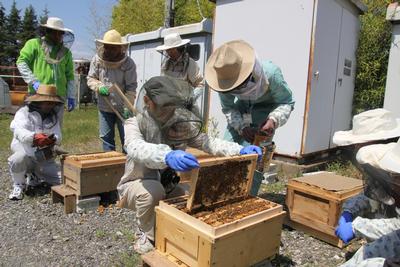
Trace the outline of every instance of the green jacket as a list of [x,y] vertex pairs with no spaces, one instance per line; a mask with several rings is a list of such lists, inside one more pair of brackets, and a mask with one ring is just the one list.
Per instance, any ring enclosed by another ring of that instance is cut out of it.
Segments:
[[[57,88],[57,94],[60,96],[65,98],[67,95],[67,81],[74,81],[74,70],[73,65],[72,54],[69,49],[59,64],[49,64],[45,59],[45,54],[41,45],[41,41],[38,37],[27,41],[22,49],[21,49],[19,57],[16,64],[24,62],[28,65],[33,74],[41,84],[55,84]],[[60,46],[54,46],[50,54],[50,58],[55,58]],[[29,87],[29,93],[36,93],[30,84]]]

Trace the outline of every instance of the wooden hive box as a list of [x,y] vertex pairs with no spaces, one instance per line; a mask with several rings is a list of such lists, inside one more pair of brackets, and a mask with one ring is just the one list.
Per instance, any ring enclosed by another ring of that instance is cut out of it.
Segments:
[[64,184],[65,184],[75,190],[78,197],[81,197],[115,190],[124,172],[126,157],[123,153],[112,151],[113,152],[108,152],[85,154],[67,156],[63,161],[63,174]]
[[291,179],[287,187],[286,204],[288,208],[288,218],[285,223],[293,228],[304,232],[331,244],[342,248],[344,244],[335,234],[335,229],[340,216],[343,203],[349,198],[358,194],[363,190],[363,184],[362,180],[341,176],[328,172],[319,172],[313,174],[307,175],[303,177]]
[[156,247],[157,251],[188,266],[246,266],[250,266],[266,259],[274,257],[279,249],[284,212],[282,206],[257,197],[248,196],[257,159],[257,155],[246,155],[231,157],[211,157],[199,158],[200,169],[191,171],[191,195],[162,201],[156,209]]

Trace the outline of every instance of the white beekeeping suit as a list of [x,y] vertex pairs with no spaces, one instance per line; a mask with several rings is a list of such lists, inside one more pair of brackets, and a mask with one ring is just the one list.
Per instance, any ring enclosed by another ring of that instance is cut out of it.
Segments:
[[400,159],[399,161],[400,142],[383,145],[382,144],[366,146],[360,149],[357,154],[357,160],[361,167],[366,184],[365,193],[356,196],[346,201],[343,206],[343,212],[349,212],[355,220],[351,223],[354,236],[365,238],[370,242],[360,248],[352,258],[342,266],[348,267],[353,266],[384,266],[386,260],[400,258]]
[[[13,135],[13,139],[11,143],[11,149],[13,153],[8,159],[12,181],[13,179],[14,190],[9,199],[22,200],[26,182],[25,176],[29,173],[34,173],[37,178],[46,182],[51,185],[60,184],[59,168],[55,162],[54,158],[44,159],[42,157],[38,158],[36,152],[39,148],[48,147],[61,143],[61,131],[60,122],[62,118],[63,101],[60,97],[56,95],[56,87],[49,85],[40,85],[36,94],[29,97],[26,100],[27,105],[19,109],[10,125]],[[43,102],[49,103],[53,102],[53,108],[44,113],[41,106]]]

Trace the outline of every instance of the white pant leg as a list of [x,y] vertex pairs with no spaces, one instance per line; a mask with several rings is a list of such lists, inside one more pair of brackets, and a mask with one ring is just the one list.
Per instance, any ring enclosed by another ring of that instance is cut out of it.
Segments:
[[60,166],[56,163],[54,159],[50,160],[49,160],[41,162],[37,162],[35,161],[34,171],[35,175],[40,179],[38,180],[42,180],[51,185],[59,185],[61,182],[61,177]]
[[11,176],[14,185],[18,184],[23,186],[26,182],[25,175],[26,173],[31,171],[33,163],[33,160],[27,155],[23,149],[21,150],[16,151],[8,158],[8,162]]
[[136,211],[136,218],[138,221],[140,229],[145,232],[147,236],[150,240],[154,241],[154,237],[155,215],[154,207],[158,205],[159,201],[165,198],[165,193],[164,189],[162,185],[159,181],[155,180],[147,179],[138,179],[130,182],[124,193],[124,197],[126,198],[126,207]]

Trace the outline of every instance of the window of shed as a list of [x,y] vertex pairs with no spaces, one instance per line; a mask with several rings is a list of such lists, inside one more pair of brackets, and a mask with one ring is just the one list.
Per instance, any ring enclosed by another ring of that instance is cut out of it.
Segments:
[[200,57],[200,45],[198,44],[190,44],[187,49],[188,49],[189,56],[190,56],[193,60],[198,61]]

